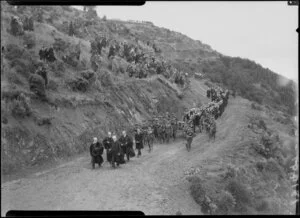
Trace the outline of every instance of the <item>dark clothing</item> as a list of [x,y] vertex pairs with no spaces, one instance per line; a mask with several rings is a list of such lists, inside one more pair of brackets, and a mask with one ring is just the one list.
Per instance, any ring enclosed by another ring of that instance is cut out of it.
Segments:
[[93,168],[95,167],[95,163],[97,163],[100,167],[103,162],[103,160],[102,156],[104,148],[102,144],[99,142],[97,142],[90,145],[90,154],[92,158],[92,160],[91,160]]
[[127,135],[124,137],[125,136],[121,136],[119,140],[124,156],[126,153],[127,160],[131,159],[130,158],[130,149],[132,149],[133,145],[131,138]]
[[143,134],[141,133],[138,134],[137,132],[135,135],[136,147],[136,149],[143,149]]
[[122,160],[123,154],[123,152],[119,141],[117,141],[112,143],[111,153],[112,159],[112,166],[115,167],[115,163],[116,163],[118,167],[118,165],[123,163],[123,158]]
[[143,134],[141,133],[138,134],[137,132],[135,135],[136,147],[137,150],[138,148],[138,156],[137,154],[138,158],[141,154],[141,149],[143,149]]
[[112,161],[112,156],[111,151],[113,140],[111,137],[106,137],[103,141],[104,148],[106,149],[107,161],[110,162]]

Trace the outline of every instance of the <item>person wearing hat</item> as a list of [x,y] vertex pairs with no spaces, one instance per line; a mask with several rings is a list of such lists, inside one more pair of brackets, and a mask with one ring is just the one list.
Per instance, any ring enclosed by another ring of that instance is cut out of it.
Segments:
[[97,137],[95,137],[93,138],[93,142],[90,146],[90,154],[92,158],[91,161],[93,170],[94,168],[95,170],[95,166],[96,162],[100,168],[102,163],[103,163],[103,159],[102,156],[104,148],[102,144],[98,141]]

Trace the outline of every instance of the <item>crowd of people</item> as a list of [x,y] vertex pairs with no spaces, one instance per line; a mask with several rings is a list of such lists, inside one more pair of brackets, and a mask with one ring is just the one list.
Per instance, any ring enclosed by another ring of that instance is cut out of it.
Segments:
[[[144,142],[142,133],[139,127],[134,135],[133,139],[129,136],[125,130],[122,131],[122,135],[118,139],[116,134],[112,134],[111,132],[108,132],[108,136],[104,138],[102,142],[96,137],[93,138],[93,142],[90,146],[90,154],[92,158],[91,161],[93,169],[95,168],[95,164],[99,165],[100,168],[104,161],[102,156],[105,149],[106,153],[106,159],[114,169],[120,165],[130,161],[130,158],[137,156],[139,158],[142,154],[141,150],[144,148]],[[134,143],[138,151],[137,155],[136,155],[133,147]]]
[[[131,43],[124,41],[120,41],[104,36],[98,36],[90,41],[91,47],[91,56],[90,60],[92,69],[96,72],[101,64],[101,57],[103,54],[102,49],[108,47],[108,53],[107,58],[110,59],[116,56],[118,56],[126,60],[129,64],[125,70],[129,77],[139,78],[139,79],[148,77],[154,75],[163,75],[165,78],[173,80],[176,84],[183,86],[187,80],[186,75],[184,72],[178,70],[161,57],[155,56],[155,53],[160,50],[156,44],[148,41],[145,45],[152,49],[146,52],[143,47],[138,44]],[[11,19],[11,31],[13,35],[20,35],[24,34],[24,30],[33,31],[34,29],[34,21],[33,16],[29,17],[25,16],[24,21],[15,15]],[[39,52],[40,60],[52,62],[56,60],[53,47],[43,47]],[[80,49],[75,49],[75,50],[63,55],[62,60],[67,63],[71,64],[72,66],[76,66],[80,56]]]
[[93,56],[102,56],[102,49],[108,47],[108,53],[107,58],[110,59],[114,58],[116,56],[120,57],[126,60],[129,64],[125,72],[131,77],[142,79],[152,75],[160,74],[167,78],[174,77],[174,82],[178,84],[183,85],[186,79],[183,72],[179,71],[170,64],[165,61],[162,57],[158,58],[154,54],[157,49],[157,45],[153,44],[153,52],[146,52],[138,45],[124,41],[125,42],[118,41],[114,39],[109,39],[105,36],[99,36],[90,42],[91,46],[92,60],[97,59]]
[[196,127],[198,127],[201,134],[205,130],[208,134],[210,139],[213,138],[215,139],[216,131],[217,131],[216,120],[223,114],[224,110],[228,103],[229,95],[229,90],[224,90],[221,88],[216,86],[214,87],[210,87],[207,91],[207,95],[212,101],[207,104],[203,105],[199,108],[193,108],[189,110],[185,113],[183,118],[184,124],[184,130],[187,137],[187,141],[186,145],[188,150],[190,150],[192,140],[195,135]]
[[182,130],[186,139],[186,147],[189,152],[191,150],[191,146],[196,130],[197,125],[201,133],[204,129],[209,134],[209,138],[215,138],[216,130],[216,119],[221,116],[228,102],[229,94],[229,90],[224,90],[219,87],[212,87],[207,91],[211,93],[207,96],[213,100],[211,102],[198,108],[193,108],[186,112],[183,117],[183,121],[179,121],[175,115],[168,112],[153,117],[140,125],[136,125],[133,130],[133,138],[129,136],[124,129],[121,136],[118,140],[116,135],[109,132],[107,136],[101,143],[96,137],[90,147],[90,153],[92,157],[92,164],[94,169],[96,162],[100,167],[103,162],[102,156],[105,149],[106,151],[106,158],[113,168],[129,161],[131,157],[136,156],[133,147],[134,143],[138,152],[137,157],[142,155],[141,151],[144,147],[144,145],[148,145],[150,153],[153,148],[154,139],[161,143],[168,143],[171,138],[176,139],[176,134],[178,130]]
[[163,143],[169,143],[169,142],[171,138],[176,139],[177,125],[178,120],[176,116],[172,113],[167,112],[164,114],[159,114],[152,117],[152,118],[145,122],[141,129],[142,129],[143,135],[145,135],[145,139],[149,138],[153,139],[150,141],[153,142],[155,138],[158,142]]

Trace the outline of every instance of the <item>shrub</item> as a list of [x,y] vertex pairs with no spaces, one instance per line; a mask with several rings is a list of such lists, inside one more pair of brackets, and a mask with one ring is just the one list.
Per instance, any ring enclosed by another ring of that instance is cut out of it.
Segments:
[[21,58],[23,54],[24,50],[25,49],[21,49],[18,45],[12,44],[8,44],[6,48],[5,58],[10,59],[8,60],[18,59],[16,58]]
[[71,46],[70,43],[67,42],[60,38],[55,38],[55,42],[53,43],[53,47],[55,51],[59,51],[64,52]]
[[46,98],[45,87],[45,83],[44,78],[37,74],[32,74],[29,79],[30,90],[36,94],[36,95],[42,99],[44,99]]
[[77,67],[78,63],[78,60],[76,58],[77,54],[73,52],[71,52],[67,54],[62,57],[62,60],[66,63],[72,66],[73,67]]
[[244,185],[235,179],[231,179],[228,183],[226,187],[226,191],[227,189],[232,195],[236,201],[237,205],[238,208],[242,208],[244,205],[251,204],[251,197],[250,193],[249,193]]
[[36,118],[35,120],[38,126],[39,124],[39,126],[46,125],[51,125],[52,124],[51,120],[54,118],[46,117],[38,117],[40,118]]
[[108,69],[112,71],[113,71],[113,64],[111,60],[108,64]]
[[4,90],[2,91],[1,89],[1,92],[2,96],[1,94],[2,99],[6,100],[7,101],[11,101],[18,98],[18,97],[22,92],[19,90],[10,90],[4,91]]
[[190,178],[191,186],[190,188],[191,194],[195,201],[200,205],[205,201],[205,193],[206,195],[205,189],[203,185],[203,181],[198,177],[194,176],[195,177]]
[[261,172],[264,170],[265,166],[265,162],[257,162],[255,165],[258,171]]
[[24,42],[24,46],[29,49],[33,48],[36,44],[36,41],[34,33],[26,33],[23,38]]
[[252,104],[251,102],[251,107],[252,109],[262,111],[263,109],[261,106],[253,102]]
[[265,122],[263,120],[259,120],[259,122],[258,127],[263,129],[266,130],[267,130],[267,128]]
[[20,78],[19,77],[17,73],[13,71],[10,71],[7,76],[8,82],[12,84],[24,85],[22,84],[24,84]]
[[224,179],[230,178],[234,178],[237,174],[237,172],[236,168],[232,167],[234,166],[228,165],[230,166],[227,166],[224,176]]
[[104,71],[102,75],[100,77],[101,85],[104,87],[113,86],[113,83],[110,73],[106,71]]
[[190,178],[189,176],[189,182],[191,183],[191,187],[190,188],[191,194],[194,199],[201,207],[202,212],[206,214],[207,213],[213,214],[216,211],[217,207],[216,203],[214,201],[216,200],[212,197],[214,196],[209,196],[214,192],[210,186],[205,186],[204,181],[199,178],[200,177],[195,176],[191,176]]
[[182,92],[180,93],[178,93],[177,96],[179,99],[183,99],[184,95]]
[[86,59],[82,58],[81,62],[80,60],[80,64],[82,68],[82,69],[86,69],[88,65],[88,63]]
[[208,81],[205,81],[204,84],[209,87],[213,86],[212,85],[212,83]]
[[89,84],[89,82],[85,79],[81,77],[78,77],[66,83],[70,86],[69,87],[74,91],[77,91],[86,92],[88,88]]
[[270,150],[265,148],[263,144],[253,143],[251,143],[251,147],[259,154],[268,159],[269,157],[270,159],[271,154]]
[[1,123],[6,124],[8,123],[8,121],[7,117],[1,116]]
[[270,209],[270,205],[268,201],[265,199],[261,200],[259,200],[255,202],[255,209],[260,212],[264,212],[269,210]]
[[95,81],[96,79],[96,74],[94,72],[90,71],[84,71],[82,72],[81,73],[81,77],[82,77],[88,81],[90,82],[88,83],[91,83]]
[[53,80],[49,80],[48,85],[47,84],[48,89],[55,91],[57,91],[58,87],[58,84]]
[[230,213],[234,208],[236,204],[236,202],[234,198],[231,193],[230,193],[226,191],[222,190],[218,197],[217,204],[217,208],[216,213],[222,215],[226,215]]
[[284,178],[285,174],[284,170],[283,169],[279,164],[277,161],[272,158],[270,158],[267,162],[264,168],[265,171],[268,171],[275,174],[279,176],[279,178]]
[[23,118],[27,116],[30,116],[32,112],[30,106],[28,99],[25,97],[20,97],[17,99],[13,100],[12,105],[11,103],[11,107],[12,115],[15,117],[19,117]]
[[31,67],[31,63],[29,63],[23,59],[18,58],[16,59],[11,60],[10,65],[11,67],[15,69],[15,71],[19,73],[25,77],[26,78],[28,78],[30,76],[30,72],[32,65]]
[[15,36],[19,36],[24,34],[24,31],[23,26],[20,20],[19,21],[19,17],[15,18],[13,15],[11,18],[10,25],[10,29],[7,29],[7,32]]
[[55,76],[58,77],[62,77],[63,75],[64,70],[65,72],[65,68],[64,63],[58,60],[49,64],[50,68],[54,73]]

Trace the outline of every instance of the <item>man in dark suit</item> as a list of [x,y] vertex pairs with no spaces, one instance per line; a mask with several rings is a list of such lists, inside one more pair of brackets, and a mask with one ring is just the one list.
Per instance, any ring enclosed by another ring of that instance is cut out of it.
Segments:
[[126,153],[127,161],[131,160],[130,159],[130,153],[133,148],[132,149],[133,144],[132,140],[127,134],[125,130],[122,132],[122,136],[119,139],[119,140],[124,156]]
[[103,143],[100,143],[96,137],[94,139],[93,137],[93,142],[90,146],[90,154],[92,158],[92,161],[91,159],[93,170],[95,167],[96,162],[99,166],[100,168],[103,161],[103,160],[102,156],[104,148],[102,144]]
[[122,157],[123,153],[120,143],[117,139],[116,135],[113,135],[112,140],[113,138],[113,141],[111,149],[111,155],[112,161],[111,159],[112,167],[115,168],[115,163],[118,167],[120,163],[121,165],[122,163]]

